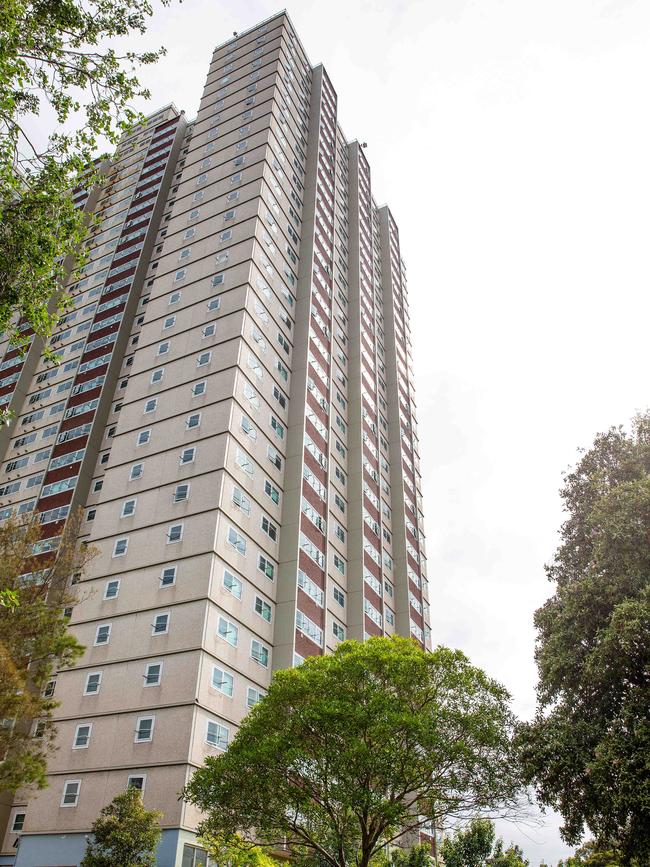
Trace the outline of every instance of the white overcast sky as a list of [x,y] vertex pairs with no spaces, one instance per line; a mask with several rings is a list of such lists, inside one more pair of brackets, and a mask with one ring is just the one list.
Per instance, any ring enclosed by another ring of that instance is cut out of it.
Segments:
[[[555,548],[562,512],[558,494],[562,471],[576,459],[576,447],[589,445],[595,433],[627,420],[648,405],[648,305],[650,214],[650,3],[643,0],[298,0],[288,10],[313,64],[323,61],[339,97],[340,120],[347,137],[367,141],[373,190],[379,203],[388,202],[397,220],[408,268],[434,641],[458,647],[510,688],[518,715],[529,716],[534,709],[533,612],[551,592],[543,568]],[[213,46],[280,10],[271,0],[189,0],[157,12],[146,44],[165,44],[169,55],[141,76],[152,91],[151,110],[170,101],[195,116]],[[499,827],[500,832],[523,846],[535,867],[544,856],[550,864],[566,853],[552,816],[542,828]]]

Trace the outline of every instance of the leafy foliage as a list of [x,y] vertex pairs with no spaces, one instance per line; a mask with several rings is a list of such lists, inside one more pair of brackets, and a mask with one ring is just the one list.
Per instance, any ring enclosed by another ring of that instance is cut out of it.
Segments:
[[430,846],[426,843],[422,843],[406,848],[399,846],[392,847],[387,854],[383,852],[372,861],[372,867],[431,867],[432,863],[432,859]]
[[562,493],[569,516],[561,531],[561,544],[547,572],[556,587],[555,593],[537,612],[538,712],[533,722],[522,727],[520,741],[528,778],[534,783],[540,801],[559,810],[564,819],[563,836],[569,843],[579,843],[586,824],[596,836],[599,848],[620,848],[622,864],[630,864],[635,856],[644,864],[650,857],[650,724],[647,714],[650,696],[650,413],[635,418],[631,434],[618,427],[598,436],[573,471],[567,475]]
[[[47,564],[33,556],[32,547],[40,537],[40,526],[36,518],[25,524],[11,518],[0,526],[0,593],[15,600],[14,605],[0,605],[0,718],[13,723],[0,727],[0,789],[13,791],[25,785],[44,786],[47,757],[52,747],[54,731],[50,721],[57,701],[43,693],[57,668],[72,664],[84,650],[68,631],[63,609],[75,601],[69,585],[72,576],[83,568],[94,552],[79,548],[76,542],[76,523],[71,521],[55,557]],[[43,729],[41,736],[35,737],[32,724],[36,719]]]
[[384,845],[430,821],[438,828],[449,818],[466,816],[482,809],[504,812],[517,808],[520,780],[511,741],[514,725],[506,690],[468,662],[464,654],[441,647],[429,654],[407,639],[395,637],[343,642],[332,655],[310,658],[297,668],[276,672],[267,695],[246,717],[226,754],[208,758],[186,787],[183,795],[207,814],[200,828],[201,835],[235,836],[264,845],[286,845],[293,859],[342,867],[352,862],[365,867]]
[[[103,41],[145,32],[152,9],[148,0],[2,0],[0,14],[0,332],[9,330],[15,345],[24,346],[26,338],[16,327],[21,316],[37,335],[47,339],[67,302],[61,285],[75,260],[86,229],[83,214],[75,208],[70,192],[78,185],[89,186],[100,179],[99,164],[95,159],[100,140],[115,143],[120,134],[139,116],[128,106],[135,97],[148,97],[135,75],[138,66],[155,62],[162,52],[118,54],[113,48],[100,49]],[[58,127],[45,144],[36,143],[29,129],[45,107]],[[76,123],[78,128],[68,131]]]
[[144,807],[139,790],[129,786],[127,790],[117,795],[110,804],[104,807],[92,827],[92,837],[88,842],[86,851],[80,867],[142,867],[153,867],[156,863],[155,851],[162,834],[159,820],[162,816],[161,811],[147,811]]
[[281,863],[273,858],[262,848],[251,843],[247,843],[238,834],[229,839],[223,836],[202,836],[199,841],[217,864],[226,864],[230,867],[277,867]]
[[441,848],[441,853],[446,867],[484,867],[492,852],[495,839],[494,825],[489,820],[481,819],[472,820],[466,829],[459,829],[451,836],[444,839]]
[[501,838],[495,840],[495,832],[493,823],[485,819],[473,819],[466,828],[459,829],[451,836],[445,838],[441,846],[441,852],[445,867],[528,867],[529,863],[524,857],[523,851],[517,846],[512,844],[506,849]]

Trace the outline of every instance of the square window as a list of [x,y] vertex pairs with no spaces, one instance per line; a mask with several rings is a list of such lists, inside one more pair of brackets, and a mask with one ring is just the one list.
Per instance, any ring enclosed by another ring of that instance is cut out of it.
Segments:
[[157,356],[163,355],[169,353],[171,344],[170,345],[170,341],[165,341],[159,345],[157,351]]
[[214,335],[216,331],[216,324],[212,323],[203,328],[202,333],[202,338],[206,338]]
[[226,750],[228,746],[229,736],[229,732],[228,728],[213,721],[208,720],[207,723],[205,740],[209,745],[221,750]]
[[129,480],[136,480],[142,477],[143,473],[143,463],[139,463],[131,466]]
[[102,624],[97,627],[95,636],[94,645],[95,646],[105,645],[109,643],[112,625],[110,624]]
[[220,297],[216,297],[209,300],[207,305],[207,309],[211,311],[217,310],[220,308],[220,304],[221,300]]
[[164,374],[164,368],[158,368],[152,372],[151,379],[151,385],[162,381]]
[[183,524],[174,524],[170,525],[167,533],[167,543],[170,544],[182,541],[183,531]]
[[190,487],[189,483],[182,483],[184,484],[177,485],[174,491],[173,498],[173,502],[177,503],[185,501],[189,499],[189,493]]
[[209,350],[208,352],[204,352],[200,354],[197,358],[197,367],[200,367],[209,364],[211,357],[211,353]]
[[168,304],[171,305],[178,303],[182,297],[182,293],[180,291],[176,291],[171,293],[169,297]]
[[160,587],[166,587],[174,585],[176,582],[177,567],[174,564],[174,566],[163,567],[160,577]]
[[251,658],[259,664],[265,667],[268,667],[269,661],[269,649],[260,642],[254,639],[251,641]]
[[223,581],[223,588],[232,595],[239,599],[242,599],[242,581],[228,570],[224,570]]
[[155,717],[151,716],[147,717],[139,717],[137,720],[134,741],[136,743],[151,742],[153,738],[153,732],[155,720]]
[[207,386],[206,380],[195,383],[192,387],[192,396],[199,396],[205,394]]
[[218,625],[217,634],[233,647],[236,647],[238,643],[238,627],[220,615]]
[[144,413],[149,413],[155,411],[157,404],[157,398],[153,398],[146,401],[144,409]]
[[271,622],[272,612],[271,605],[260,597],[255,597],[255,612],[266,621],[269,623]]
[[151,438],[151,431],[148,429],[138,433],[136,443],[137,446],[143,445],[149,443]]
[[[228,241],[232,239],[232,230],[228,229],[220,233],[219,237],[219,241],[222,243]],[[231,192],[229,195],[230,196],[234,195]]]
[[187,274],[187,270],[185,268],[181,269],[180,269],[175,273],[174,278],[174,282],[179,282],[183,280],[184,280]]
[[61,807],[76,807],[78,803],[79,798],[81,781],[77,780],[67,780],[64,784],[62,798],[60,804]]
[[152,625],[152,635],[160,635],[168,633],[170,616],[168,612],[155,615]]
[[129,775],[127,779],[127,788],[134,788],[141,792],[144,792],[146,781],[146,775]]
[[277,488],[275,488],[269,480],[265,480],[264,487],[265,494],[277,505],[279,505],[280,499],[280,494]]
[[176,321],[176,317],[174,316],[170,316],[165,319],[164,322],[163,328],[166,329],[170,328],[174,326]]
[[233,697],[234,685],[234,679],[231,674],[216,666],[214,666],[212,672],[212,686],[216,689],[229,697]]
[[201,413],[194,413],[187,417],[186,422],[186,429],[196,428],[200,425],[201,417]]
[[265,576],[271,580],[274,580],[274,564],[263,555],[260,554],[258,558],[258,570],[262,572]]
[[145,672],[143,676],[144,683],[144,687],[147,687],[160,685],[162,673],[162,662],[154,662],[146,665]]
[[247,691],[247,706],[250,708],[254,707],[261,699],[265,695],[261,691],[256,689],[250,686]]
[[84,690],[84,695],[91,695],[99,693],[101,685],[102,676],[102,672],[92,672],[87,675]]
[[215,287],[224,283],[224,275],[222,274],[217,274],[212,277],[211,284],[214,288]]
[[118,597],[120,584],[120,579],[112,579],[106,583],[105,587],[104,596],[104,600],[114,599]]
[[124,538],[117,539],[114,544],[114,547],[112,556],[115,557],[122,556],[126,555],[128,547],[128,537],[122,537]]

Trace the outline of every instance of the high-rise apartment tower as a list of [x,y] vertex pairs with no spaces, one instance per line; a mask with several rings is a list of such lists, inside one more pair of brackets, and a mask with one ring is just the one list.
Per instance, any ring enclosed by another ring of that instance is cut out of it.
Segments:
[[70,628],[87,649],[77,666],[60,672],[47,689],[57,698],[57,750],[49,762],[49,787],[0,806],[5,827],[0,864],[34,867],[79,865],[91,824],[105,804],[129,784],[141,788],[146,806],[164,811],[160,867],[195,867],[206,862],[193,833],[199,817],[177,794],[205,757],[226,748],[243,716],[266,691],[272,671],[333,649],[341,639],[400,633],[429,645],[427,585],[405,270],[395,222],[388,208],[375,205],[364,145],[346,139],[337,121],[337,95],[322,65],[312,67],[284,12],[216,47],[197,117],[191,123],[171,105],[159,111],[120,143],[100,193],[79,195],[79,206],[98,214],[82,278],[70,287],[75,303],[51,340],[62,361],[56,366],[44,362],[36,341],[23,359],[5,343],[0,346],[0,404],[15,411],[13,426],[4,433],[0,516],[39,511],[43,528],[42,552],[54,550],[67,516],[78,506],[84,509],[83,537],[98,548],[70,617]]

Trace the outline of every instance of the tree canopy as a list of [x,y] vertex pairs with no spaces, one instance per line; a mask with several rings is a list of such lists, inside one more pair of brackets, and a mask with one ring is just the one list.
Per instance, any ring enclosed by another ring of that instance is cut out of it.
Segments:
[[576,467],[566,476],[562,493],[568,517],[561,529],[561,543],[547,572],[556,589],[553,595],[535,614],[538,637],[536,653],[539,677],[536,719],[522,727],[520,742],[528,780],[533,782],[540,801],[560,811],[564,820],[562,835],[567,842],[579,844],[586,826],[593,832],[599,847],[620,849],[622,864],[630,864],[635,856],[642,864],[650,860],[650,723],[647,716],[650,700],[650,413],[635,418],[630,433],[619,427],[597,436],[592,447],[584,453]]
[[467,817],[482,809],[502,813],[519,808],[520,780],[512,742],[514,723],[506,690],[467,660],[462,653],[441,647],[429,654],[409,639],[396,637],[342,642],[333,654],[309,658],[297,668],[275,672],[268,693],[245,718],[227,753],[207,759],[184,790],[184,797],[207,814],[198,831],[205,836],[235,837],[268,846],[285,845],[294,858],[342,867],[351,864],[366,867],[384,845],[431,822],[437,828],[453,817]]
[[[15,344],[23,347],[28,339],[16,326],[22,317],[35,333],[47,340],[67,300],[60,287],[76,258],[86,229],[83,214],[75,208],[71,193],[77,185],[89,186],[98,181],[97,148],[103,142],[115,143],[120,134],[139,116],[130,105],[135,98],[149,96],[134,74],[139,66],[156,61],[161,52],[119,52],[101,43],[144,32],[153,9],[147,0],[4,0],[0,7],[0,331],[9,331]],[[56,129],[44,143],[33,131],[35,120],[45,110]]]
[[528,867],[529,862],[525,859],[522,850],[517,846],[513,844],[506,848],[501,838],[495,840],[495,831],[493,823],[486,819],[474,819],[467,826],[457,829],[454,834],[445,838],[441,846],[441,854],[446,867]]
[[81,862],[81,867],[153,867],[156,863],[156,851],[162,832],[160,825],[161,811],[147,811],[143,804],[140,791],[132,786],[115,797],[111,803],[102,809],[100,815],[93,824],[85,855]]
[[53,744],[54,732],[51,722],[56,700],[50,684],[57,669],[71,664],[84,650],[68,630],[65,609],[75,602],[71,579],[84,568],[93,551],[78,546],[76,539],[77,523],[71,521],[54,558],[47,562],[34,556],[33,547],[40,538],[40,525],[36,517],[26,523],[12,518],[0,525],[0,595],[8,593],[16,605],[0,605],[0,719],[7,721],[0,729],[0,789],[13,791],[27,785],[44,786],[47,758]]

